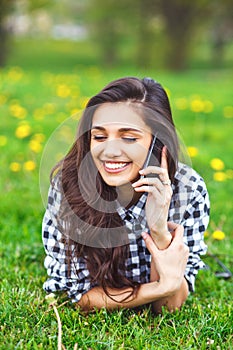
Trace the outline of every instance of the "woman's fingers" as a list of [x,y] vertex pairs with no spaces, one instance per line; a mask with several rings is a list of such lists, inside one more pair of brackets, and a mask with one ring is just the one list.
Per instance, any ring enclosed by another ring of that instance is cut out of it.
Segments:
[[166,146],[164,146],[162,150],[161,161],[161,165],[160,167],[156,166],[149,166],[139,171],[140,175],[146,176],[147,175],[152,174],[156,174],[158,175],[161,182],[165,185],[170,185],[171,182],[170,181],[168,173],[167,151],[167,150]]
[[145,232],[142,232],[142,237],[144,240],[147,248],[151,254],[152,255],[153,255],[157,252],[159,251],[156,246],[153,240],[149,234]]
[[142,186],[155,186],[161,193],[164,189],[164,186],[161,181],[157,178],[156,177],[154,178],[144,178],[139,180],[132,184],[132,185],[135,189],[136,190]]
[[168,221],[170,222],[167,222],[167,224],[169,231],[173,231],[173,235],[178,238],[183,238],[184,228],[182,225],[172,222]]
[[161,168],[166,169],[168,171],[167,155],[167,148],[165,145],[162,150],[161,161]]

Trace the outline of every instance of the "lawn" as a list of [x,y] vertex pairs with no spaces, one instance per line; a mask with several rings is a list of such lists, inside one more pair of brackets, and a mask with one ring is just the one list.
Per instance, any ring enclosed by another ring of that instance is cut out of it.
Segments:
[[[233,271],[233,203],[232,199],[233,187],[233,166],[232,162],[233,142],[232,69],[191,70],[181,73],[174,73],[157,70],[141,70],[133,66],[107,69],[96,63],[89,52],[85,51],[89,58],[85,61],[84,48],[78,43],[55,43],[33,42],[17,42],[12,54],[8,66],[0,71],[0,115],[1,119],[0,140],[1,187],[0,218],[0,254],[1,264],[0,277],[1,281],[0,312],[0,349],[57,349],[57,319],[53,309],[46,300],[42,285],[46,278],[46,272],[43,266],[44,253],[41,241],[41,221],[44,210],[41,192],[44,200],[44,188],[47,184],[46,179],[39,176],[44,170],[48,173],[52,162],[47,155],[46,150],[48,146],[57,137],[61,123],[70,121],[70,116],[82,110],[88,98],[95,93],[111,80],[125,75],[152,76],[166,87],[170,97],[174,118],[182,141],[186,147],[186,158],[205,179],[211,197],[211,220],[206,235],[206,241],[212,254],[217,254],[220,260]],[[62,295],[57,298],[57,308],[61,319],[63,335],[62,339],[65,349],[233,349],[233,340],[232,279],[226,280],[217,278],[214,273],[219,267],[209,256],[204,258],[211,270],[199,272],[196,283],[196,292],[191,295],[181,311],[170,314],[164,311],[163,315],[155,318],[149,309],[140,312],[120,310],[109,313],[103,310],[86,315],[75,309]],[[65,128],[66,133],[62,135],[69,139],[70,129]],[[58,149],[53,158],[59,157],[62,150]]]

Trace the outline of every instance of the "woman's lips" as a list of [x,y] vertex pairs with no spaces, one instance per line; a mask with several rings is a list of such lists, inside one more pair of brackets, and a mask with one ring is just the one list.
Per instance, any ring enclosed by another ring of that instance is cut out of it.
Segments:
[[123,171],[132,163],[130,162],[107,162],[107,161],[102,164],[104,164],[104,168],[106,172],[111,173],[118,173]]

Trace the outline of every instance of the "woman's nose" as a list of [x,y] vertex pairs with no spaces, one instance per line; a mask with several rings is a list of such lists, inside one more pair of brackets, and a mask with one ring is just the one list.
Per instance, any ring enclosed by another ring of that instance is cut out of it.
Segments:
[[121,156],[122,153],[119,140],[109,140],[107,141],[106,141],[104,146],[105,146],[103,151],[103,155],[108,158],[118,157]]

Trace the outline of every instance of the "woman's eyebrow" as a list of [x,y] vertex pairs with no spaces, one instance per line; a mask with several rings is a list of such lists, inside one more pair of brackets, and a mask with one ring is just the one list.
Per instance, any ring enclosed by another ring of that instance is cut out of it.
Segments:
[[126,128],[121,128],[120,127],[119,132],[131,132],[129,131],[137,132],[142,134],[143,132],[139,129],[128,127],[124,127]]
[[[132,131],[135,132],[143,134],[141,133],[144,133],[140,130],[135,128],[127,127],[123,127],[125,128],[121,128],[117,131],[122,132],[128,132]],[[103,131],[107,130],[104,127],[100,126],[96,125],[98,126],[93,126],[91,130],[95,129]]]
[[90,129],[92,130],[95,129],[105,131],[106,129],[104,127],[100,126],[94,126]]

